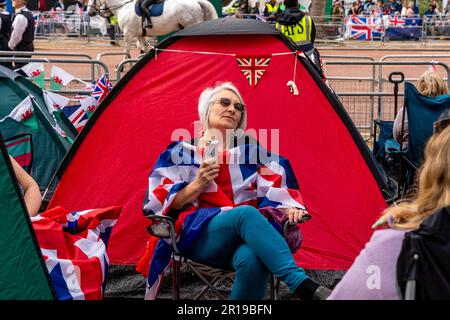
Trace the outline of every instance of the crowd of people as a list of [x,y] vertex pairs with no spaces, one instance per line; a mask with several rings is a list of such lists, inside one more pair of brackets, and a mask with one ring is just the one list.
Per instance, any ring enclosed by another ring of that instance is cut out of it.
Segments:
[[[30,52],[34,51],[34,40],[35,28],[33,15],[27,7],[27,0],[13,0],[13,6],[15,10],[14,14],[10,15],[5,9],[6,1],[3,0],[0,4],[0,51],[19,51]],[[2,65],[11,68],[20,68],[26,64],[17,62],[13,64],[9,62],[3,62]],[[23,57],[32,57],[30,56],[20,56]]]
[[[414,18],[421,15],[419,8],[416,1],[406,0],[401,1],[397,0],[390,0],[390,5],[385,5],[383,1],[367,0],[363,2],[359,0],[354,1],[346,13],[343,0],[334,0],[331,14],[335,18],[343,18],[347,16],[357,16],[362,15],[369,16],[388,15]],[[423,16],[428,18],[435,17],[450,16],[450,5],[444,10],[441,9],[438,1],[433,0],[429,2],[427,10],[423,12]]]

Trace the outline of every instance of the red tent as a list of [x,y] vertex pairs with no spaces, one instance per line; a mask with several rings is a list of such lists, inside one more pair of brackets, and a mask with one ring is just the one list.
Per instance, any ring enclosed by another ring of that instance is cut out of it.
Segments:
[[[371,226],[386,206],[381,190],[383,181],[369,150],[338,99],[323,82],[310,62],[304,57],[294,55],[293,45],[273,27],[265,23],[252,20],[220,19],[206,22],[178,32],[140,60],[115,87],[99,107],[70,150],[57,174],[58,186],[48,207],[59,205],[72,210],[118,205],[123,207],[123,213],[111,236],[108,252],[113,265],[135,264],[143,252],[148,236],[145,228],[148,224],[142,213],[142,206],[147,186],[147,179],[157,157],[170,142],[172,132],[181,127],[193,132],[193,122],[198,119],[197,104],[200,91],[220,81],[231,81],[238,87],[248,107],[248,128],[279,129],[280,141],[280,154],[290,159],[299,182],[304,200],[313,218],[302,227],[304,239],[301,251],[295,255],[296,261],[306,269],[345,270],[350,266],[372,233]],[[238,66],[237,57],[271,57],[270,61],[256,86],[252,87],[244,74],[257,75],[251,66]],[[294,78],[300,95],[293,95],[286,84]]]

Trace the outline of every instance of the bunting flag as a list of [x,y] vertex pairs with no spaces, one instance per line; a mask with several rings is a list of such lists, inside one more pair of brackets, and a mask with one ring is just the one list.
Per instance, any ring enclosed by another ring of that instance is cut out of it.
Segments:
[[88,96],[83,99],[79,99],[81,106],[86,113],[89,118],[96,109],[99,103],[97,99],[95,97],[91,96]]
[[5,121],[8,118],[10,118],[29,127],[32,131],[39,132],[39,127],[34,112],[33,103],[31,97],[27,96],[22,102],[13,109],[11,113],[2,119],[0,121],[1,122]]
[[73,80],[77,79],[76,77],[62,69],[56,66],[52,66],[51,76],[50,81],[50,90],[60,90]]
[[35,217],[31,218],[34,230],[46,264],[57,298],[61,300],[97,300],[102,299],[109,265],[107,250],[108,241],[113,227],[116,223],[122,210],[122,207],[112,207],[100,209],[94,209],[82,211],[70,212],[60,207],[56,207]]
[[67,106],[70,100],[70,99],[56,93],[51,92],[44,90],[43,93],[44,99],[46,103],[48,110],[51,114],[57,114],[61,112],[61,110]]
[[266,71],[271,60],[271,55],[261,56],[256,57],[254,56],[241,56],[237,55],[236,58],[239,67],[248,81],[251,87],[255,87],[261,79],[261,78]]
[[32,139],[30,134],[25,134],[13,137],[9,139],[5,140],[5,145],[7,149],[9,154],[16,160],[18,164],[28,172],[30,171],[32,162]]
[[69,103],[70,99],[58,94],[44,90],[43,91],[43,96],[49,112],[53,117],[55,124],[51,126],[60,136],[66,139],[71,143],[74,141],[69,137],[68,137],[66,132],[60,127],[58,123],[59,119],[59,115],[62,111]]
[[96,84],[92,93],[91,96],[95,98],[99,104],[101,103],[112,88],[112,85],[109,80],[107,74],[105,74],[97,80]]
[[20,69],[40,87],[40,88],[44,89],[45,87],[45,79],[44,64],[42,63],[35,63],[31,62],[33,63],[29,63]]
[[62,109],[62,111],[71,122],[78,132],[80,132],[85,125],[88,119],[88,115],[81,105],[82,104],[77,104],[79,105],[66,106],[66,107]]

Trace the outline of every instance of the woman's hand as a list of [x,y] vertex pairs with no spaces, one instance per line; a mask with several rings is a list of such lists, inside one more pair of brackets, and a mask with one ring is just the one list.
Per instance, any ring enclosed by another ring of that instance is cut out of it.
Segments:
[[219,165],[215,163],[209,162],[208,160],[202,164],[198,173],[195,179],[184,188],[178,192],[173,200],[171,207],[175,209],[180,209],[184,207],[187,203],[191,203],[197,199],[209,185],[219,174]]
[[199,193],[202,193],[209,185],[214,179],[218,177],[220,167],[218,163],[206,161],[202,163],[202,164],[196,177],[192,182],[192,184]]
[[284,210],[288,216],[290,223],[298,223],[305,214],[307,214],[309,213],[305,210],[294,208],[286,208]]

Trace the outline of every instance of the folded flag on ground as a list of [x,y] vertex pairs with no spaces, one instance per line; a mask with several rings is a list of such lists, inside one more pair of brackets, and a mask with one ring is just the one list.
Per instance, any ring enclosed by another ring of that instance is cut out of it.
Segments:
[[109,263],[107,252],[108,241],[113,227],[116,223],[122,211],[122,207],[112,207],[71,212],[61,207],[56,207],[32,218],[32,224],[48,270],[57,298],[61,300],[95,300],[102,299],[105,286]]

